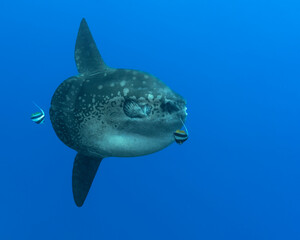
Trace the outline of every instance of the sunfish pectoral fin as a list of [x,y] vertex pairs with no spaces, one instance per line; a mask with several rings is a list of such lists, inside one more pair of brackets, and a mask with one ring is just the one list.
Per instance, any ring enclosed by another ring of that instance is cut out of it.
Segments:
[[87,24],[86,20],[83,18],[80,24],[75,47],[75,59],[78,72],[82,74],[87,73],[99,72],[104,71],[107,67],[102,58],[98,50],[94,40]]
[[98,168],[102,159],[103,158],[99,158],[91,157],[78,153],[75,158],[74,165],[73,164],[72,183],[73,196],[77,206],[80,207],[82,206],[86,198],[95,176]]

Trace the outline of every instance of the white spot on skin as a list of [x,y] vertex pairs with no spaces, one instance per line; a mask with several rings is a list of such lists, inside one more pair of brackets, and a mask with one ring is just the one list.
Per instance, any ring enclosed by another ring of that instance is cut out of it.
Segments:
[[114,87],[115,85],[115,83],[111,83],[110,86],[110,87]]
[[127,81],[123,80],[120,82],[120,86],[123,87],[125,86],[126,82]]
[[152,94],[148,94],[148,100],[151,101],[155,98],[154,97]]
[[131,79],[136,80],[136,77],[135,76]]
[[162,97],[162,95],[157,95],[157,98],[155,99],[160,100]]
[[100,84],[98,87],[99,90],[103,88],[102,84],[101,86]]
[[123,91],[124,96],[128,96],[127,95],[129,91],[129,89],[128,88],[124,88]]
[[147,79],[150,77],[148,75],[144,75],[144,78]]
[[146,84],[146,81],[142,81],[142,84]]

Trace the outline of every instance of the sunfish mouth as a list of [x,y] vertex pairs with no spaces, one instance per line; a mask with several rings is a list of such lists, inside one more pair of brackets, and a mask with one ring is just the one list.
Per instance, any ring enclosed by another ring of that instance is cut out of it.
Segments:
[[177,114],[179,118],[182,123],[184,122],[188,114],[187,111],[187,107],[185,106],[180,110],[179,110]]

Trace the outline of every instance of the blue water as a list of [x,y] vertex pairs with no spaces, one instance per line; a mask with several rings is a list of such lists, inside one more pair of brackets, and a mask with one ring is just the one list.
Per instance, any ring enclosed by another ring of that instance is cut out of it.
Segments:
[[[0,37],[1,103],[0,217],[0,240],[52,239],[203,239],[207,240],[286,239],[300,239],[300,103],[300,30],[300,1],[286,0],[282,1],[258,0],[247,1],[195,0],[159,0],[61,1],[17,1],[0,1],[1,33]],[[44,125],[37,125],[30,121],[30,114],[37,110],[32,101],[36,102],[48,113],[51,97],[57,86],[68,77],[77,74],[73,53],[78,29],[82,16],[86,19],[105,62],[112,67],[139,69],[152,73],[187,99],[188,112],[187,125],[190,135],[189,140],[181,146],[174,144],[160,152],[140,158],[106,158],[101,164],[91,190],[83,207],[78,209],[73,200],[71,187],[72,167],[76,152],[65,146],[55,135],[48,114]]]

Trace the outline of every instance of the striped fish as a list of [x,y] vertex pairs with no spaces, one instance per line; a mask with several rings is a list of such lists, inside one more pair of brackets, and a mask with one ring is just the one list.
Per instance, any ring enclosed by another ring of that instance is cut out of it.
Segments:
[[40,109],[41,112],[38,112],[31,114],[31,120],[36,123],[39,124],[43,123],[45,119],[45,114],[43,110],[36,104],[34,103],[36,107]]
[[179,130],[181,129],[175,131],[174,134],[174,138],[176,142],[177,143],[181,145],[182,144],[188,139],[188,132],[186,127],[183,121],[180,119],[186,131],[182,130]]
[[177,143],[181,145],[184,142],[188,139],[188,135],[185,131],[181,130],[176,130],[174,133],[174,138],[176,142]]

